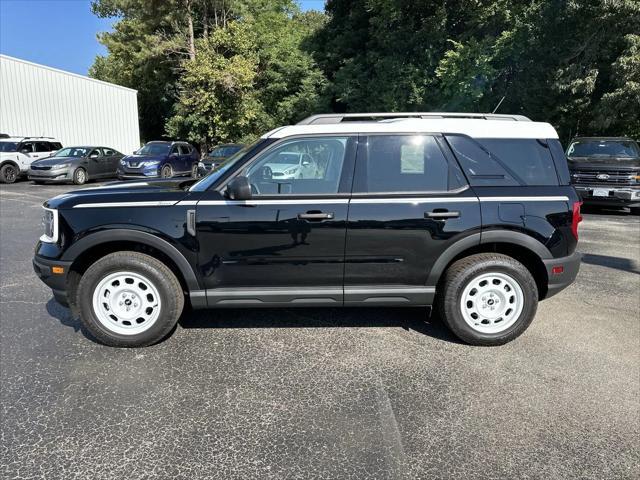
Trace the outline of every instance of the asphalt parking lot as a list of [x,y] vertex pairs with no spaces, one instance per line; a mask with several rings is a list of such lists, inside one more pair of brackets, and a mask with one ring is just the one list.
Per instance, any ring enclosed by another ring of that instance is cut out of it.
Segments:
[[0,186],[0,367],[2,426],[0,475],[4,478],[62,478],[66,479],[161,478],[281,479],[286,478],[365,479],[452,478],[639,478],[640,469],[640,218],[613,211],[585,214],[580,249],[585,254],[580,274],[574,286],[540,305],[536,320],[521,338],[501,348],[477,348],[458,343],[435,317],[428,321],[420,309],[345,309],[229,310],[186,313],[172,338],[147,349],[112,349],[91,341],[66,309],[54,302],[48,288],[37,279],[31,268],[32,250],[40,233],[41,201],[72,188],[68,186],[37,186],[22,182]]

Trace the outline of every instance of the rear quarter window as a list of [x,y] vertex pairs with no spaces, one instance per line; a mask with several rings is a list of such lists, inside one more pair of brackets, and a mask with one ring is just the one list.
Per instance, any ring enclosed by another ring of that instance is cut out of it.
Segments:
[[546,140],[528,139],[510,139],[506,138],[494,139],[473,139],[459,135],[450,135],[446,137],[460,164],[468,178],[471,185],[478,186],[514,186],[518,185],[539,186],[559,185],[553,157]]
[[524,184],[534,186],[558,185],[558,178],[552,155],[546,140],[530,139],[477,139],[492,155],[510,168]]

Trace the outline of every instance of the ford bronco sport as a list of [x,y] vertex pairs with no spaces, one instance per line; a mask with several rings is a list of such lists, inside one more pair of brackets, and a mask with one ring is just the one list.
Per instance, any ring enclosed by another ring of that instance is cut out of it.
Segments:
[[[567,161],[555,131],[549,124],[533,122],[522,116],[421,113],[315,115],[295,125],[275,129],[238,152],[218,170],[199,180],[156,180],[114,184],[74,191],[51,199],[44,203],[44,232],[35,249],[34,269],[60,302],[69,305],[95,339],[112,346],[130,347],[150,345],[170,334],[187,302],[194,308],[340,306],[436,306],[444,322],[463,341],[478,345],[501,345],[521,335],[533,320],[538,302],[557,293],[574,281],[581,261],[576,249],[581,202],[570,182]],[[309,157],[314,164],[313,175],[276,177],[271,166],[293,151]]]

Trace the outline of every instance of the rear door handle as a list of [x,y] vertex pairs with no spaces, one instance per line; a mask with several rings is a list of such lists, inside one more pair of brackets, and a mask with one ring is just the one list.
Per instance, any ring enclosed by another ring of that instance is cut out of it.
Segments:
[[458,211],[450,211],[442,210],[444,211],[435,210],[437,211],[425,212],[423,217],[428,218],[434,218],[443,219],[452,218],[456,218],[460,217],[460,212]]
[[320,212],[318,213],[299,213],[297,217],[302,220],[316,220],[314,221],[333,219],[335,214],[331,213]]

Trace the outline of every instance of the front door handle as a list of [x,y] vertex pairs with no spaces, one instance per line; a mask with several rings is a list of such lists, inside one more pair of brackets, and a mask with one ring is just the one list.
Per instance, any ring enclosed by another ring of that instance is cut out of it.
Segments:
[[460,217],[460,211],[437,210],[432,211],[423,213],[425,218],[435,218],[439,219],[456,218]]
[[333,213],[317,212],[309,212],[305,213],[299,213],[297,217],[301,220],[310,220],[315,221],[333,219],[334,215]]

